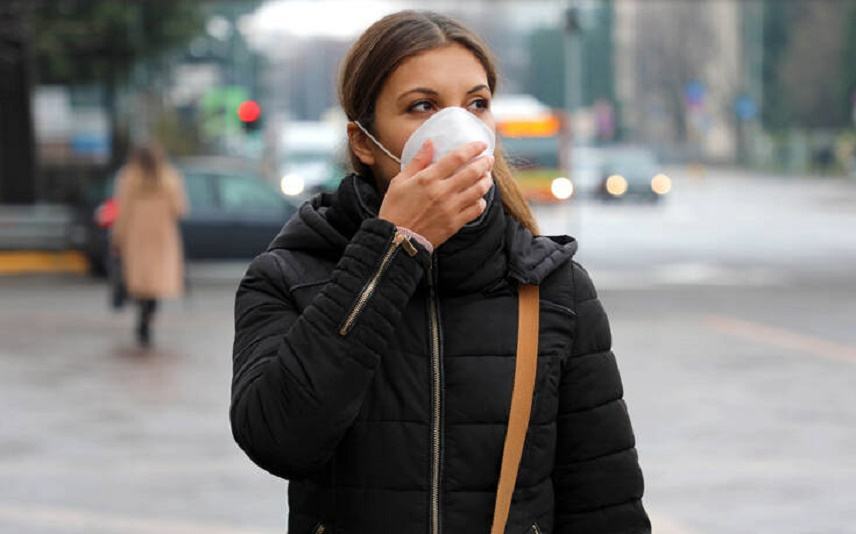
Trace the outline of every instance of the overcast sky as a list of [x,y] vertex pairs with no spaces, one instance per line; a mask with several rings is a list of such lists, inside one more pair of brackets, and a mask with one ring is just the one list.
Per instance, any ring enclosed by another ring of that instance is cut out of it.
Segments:
[[560,0],[514,1],[472,1],[424,0],[420,2],[379,0],[358,1],[348,0],[270,0],[243,21],[242,28],[255,46],[274,55],[283,38],[304,38],[321,37],[351,40],[375,21],[388,13],[409,8],[428,8],[454,15],[487,17],[494,16],[502,18],[512,31],[525,31],[538,26],[556,24],[565,2]]

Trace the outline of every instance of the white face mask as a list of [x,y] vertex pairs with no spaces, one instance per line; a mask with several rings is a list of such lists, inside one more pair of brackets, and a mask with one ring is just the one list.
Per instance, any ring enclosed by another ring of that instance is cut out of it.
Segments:
[[485,151],[476,157],[493,154],[495,147],[495,134],[488,126],[472,113],[464,108],[457,106],[448,106],[435,113],[421,124],[410,136],[403,147],[401,158],[396,157],[373,136],[358,121],[354,121],[361,130],[386,154],[400,164],[401,170],[411,161],[425,140],[431,138],[434,148],[434,153],[431,163],[435,162],[446,154],[467,143],[481,140],[487,144]]

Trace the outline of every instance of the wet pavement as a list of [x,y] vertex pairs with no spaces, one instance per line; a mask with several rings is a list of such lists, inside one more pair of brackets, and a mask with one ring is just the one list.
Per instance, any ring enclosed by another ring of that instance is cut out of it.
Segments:
[[[613,337],[646,484],[645,502],[658,534],[783,533],[855,533],[856,416],[856,190],[852,182],[800,180],[781,183],[767,177],[745,178],[722,172],[702,179],[681,179],[682,190],[661,207],[586,204],[569,213],[550,208],[537,210],[546,234],[564,230],[581,239],[578,259],[590,272],[610,318]],[[165,304],[155,326],[155,348],[144,352],[133,345],[133,308],[117,314],[108,309],[108,290],[100,281],[70,277],[0,277],[0,481],[0,532],[29,533],[66,532],[227,533],[283,532],[286,519],[286,483],[255,467],[233,443],[228,423],[233,294],[244,264],[191,265],[192,292],[186,299]]]

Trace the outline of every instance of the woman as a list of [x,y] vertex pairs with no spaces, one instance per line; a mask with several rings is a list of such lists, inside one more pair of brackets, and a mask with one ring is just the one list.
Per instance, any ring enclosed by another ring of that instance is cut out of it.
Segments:
[[184,270],[182,241],[178,221],[188,210],[181,174],[166,161],[162,151],[157,145],[139,146],[133,150],[127,163],[118,173],[116,185],[117,216],[111,236],[112,243],[121,258],[123,275],[129,295],[135,298],[138,304],[137,339],[141,346],[149,346],[151,342],[151,323],[158,304],[158,299],[179,296],[183,293]]
[[265,252],[253,260],[236,293],[231,420],[235,440],[257,465],[288,481],[289,533],[487,533],[492,520],[514,372],[517,329],[517,288],[520,283],[539,284],[541,299],[537,374],[531,417],[506,528],[507,533],[648,533],[651,525],[642,504],[643,480],[606,317],[588,273],[572,258],[578,243],[570,236],[541,236],[499,149],[490,157],[478,157],[487,143],[467,143],[433,162],[433,143],[424,144],[419,154],[407,161],[405,146],[412,133],[442,109],[463,107],[494,133],[490,104],[498,78],[490,52],[479,38],[452,19],[427,11],[402,11],[375,22],[353,45],[341,66],[339,96],[347,117],[352,173],[345,177],[335,193],[321,193],[302,205]]

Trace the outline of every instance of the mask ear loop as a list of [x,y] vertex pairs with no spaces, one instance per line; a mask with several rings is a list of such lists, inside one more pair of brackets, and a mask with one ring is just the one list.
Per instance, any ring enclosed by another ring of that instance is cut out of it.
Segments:
[[360,122],[355,120],[354,122],[381,150],[400,165],[401,164],[401,160],[388,151],[372,134],[367,131]]

